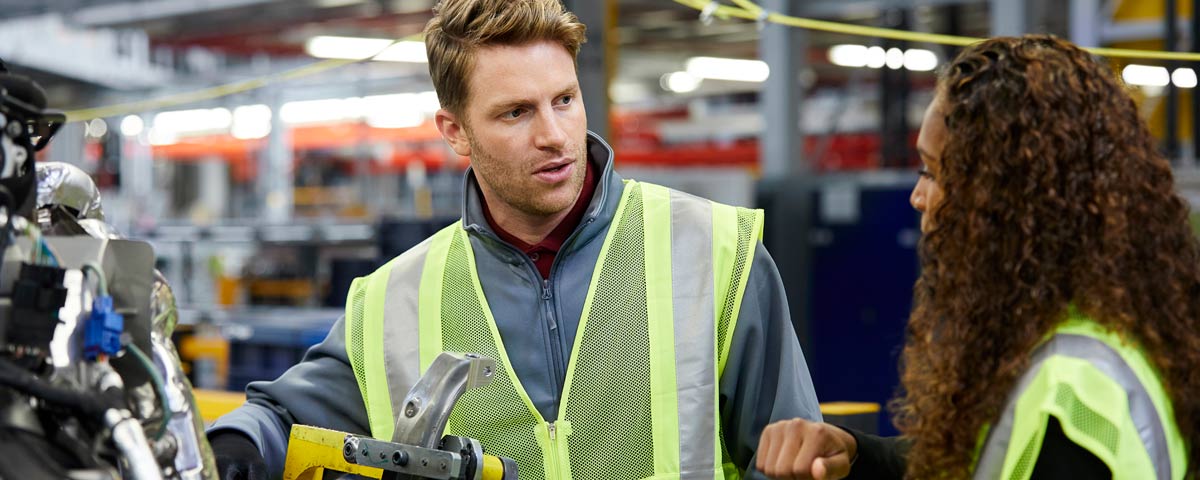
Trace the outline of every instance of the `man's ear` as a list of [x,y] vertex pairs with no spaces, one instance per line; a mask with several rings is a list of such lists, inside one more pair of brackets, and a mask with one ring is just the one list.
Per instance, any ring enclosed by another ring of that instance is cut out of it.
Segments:
[[470,143],[468,139],[464,124],[460,121],[456,115],[445,109],[439,109],[435,115],[435,123],[440,133],[453,150],[459,155],[465,157],[470,157],[471,153]]

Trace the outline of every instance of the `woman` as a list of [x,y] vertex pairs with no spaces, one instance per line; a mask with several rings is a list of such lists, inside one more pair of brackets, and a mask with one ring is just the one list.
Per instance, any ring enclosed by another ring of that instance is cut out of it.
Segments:
[[776,478],[837,478],[850,472],[855,478],[1099,478],[1178,479],[1197,474],[1200,454],[1200,250],[1188,221],[1188,206],[1175,194],[1170,166],[1157,152],[1155,141],[1110,67],[1070,43],[1047,36],[991,39],[965,49],[947,69],[923,123],[918,145],[925,166],[910,201],[922,213],[921,276],[917,283],[902,368],[903,395],[893,404],[901,439],[880,439],[819,424],[791,421],[771,425],[763,432],[758,468]]

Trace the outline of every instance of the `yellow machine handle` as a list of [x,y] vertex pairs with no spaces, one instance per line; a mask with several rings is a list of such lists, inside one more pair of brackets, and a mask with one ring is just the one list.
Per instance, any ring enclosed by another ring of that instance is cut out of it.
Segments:
[[503,462],[497,457],[485,454],[483,460],[483,480],[516,480],[514,479],[505,479]]
[[[347,463],[343,456],[343,443],[347,433],[298,424],[292,427],[283,477],[284,480],[321,480],[326,470],[354,474],[364,477],[379,479],[384,471],[377,468]],[[482,464],[482,480],[517,480],[517,471],[515,462],[500,457],[484,454]]]

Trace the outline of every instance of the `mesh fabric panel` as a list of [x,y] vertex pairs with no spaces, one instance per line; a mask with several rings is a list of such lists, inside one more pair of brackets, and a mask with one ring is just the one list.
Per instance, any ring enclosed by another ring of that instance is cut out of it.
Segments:
[[[1067,418],[1059,420],[1065,425],[1069,424],[1076,430],[1094,439],[1115,455],[1118,447],[1118,430],[1113,423],[1082,403],[1072,387],[1066,384],[1059,384],[1055,392],[1055,404],[1066,413]],[[1023,451],[1010,479],[1015,480],[1029,478],[1037,453],[1032,448],[1035,442],[1032,438]]]
[[1066,384],[1059,384],[1055,399],[1056,404],[1067,412],[1069,417],[1066,422],[1079,431],[1093,438],[1113,454],[1117,453],[1118,437],[1118,430],[1114,424],[1081,402],[1072,387]]
[[570,421],[572,433],[567,439],[572,475],[577,480],[636,479],[654,476],[651,400],[648,318],[646,296],[644,239],[641,190],[636,188],[628,196],[625,210],[612,240],[594,292],[591,307],[578,349],[570,393],[565,406],[565,418]]
[[456,234],[451,243],[444,275],[442,303],[442,338],[444,351],[477,353],[496,360],[495,375],[491,383],[486,386],[466,391],[456,405],[447,424],[447,433],[474,438],[484,445],[488,453],[511,458],[517,461],[521,479],[536,479],[545,478],[542,452],[534,432],[541,425],[516,390],[513,380],[513,374],[496,347],[498,339],[493,339],[485,312],[476,292],[463,236]]
[[[350,337],[348,345],[353,347],[349,349],[352,356],[351,362],[365,405],[369,405],[367,389],[360,387],[367,385],[364,355],[364,317],[366,290],[366,279],[354,283],[355,288],[351,296],[350,318],[345,319],[350,323]],[[368,408],[368,415],[371,410]]]
[[[717,364],[721,364],[727,351],[726,347],[732,339],[726,337],[730,326],[734,321],[734,308],[739,292],[744,290],[745,285],[742,281],[742,274],[749,266],[752,253],[753,241],[753,229],[755,221],[755,211],[738,207],[737,212],[737,249],[733,266],[732,280],[729,284],[729,289],[725,294],[725,302],[719,314],[717,326],[718,355]],[[723,425],[719,421],[718,438],[721,448],[722,463],[730,463],[734,461],[726,445]]]

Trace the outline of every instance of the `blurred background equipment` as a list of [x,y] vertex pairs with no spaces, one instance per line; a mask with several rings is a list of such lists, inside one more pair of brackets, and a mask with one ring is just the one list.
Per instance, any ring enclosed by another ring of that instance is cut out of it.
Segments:
[[36,153],[46,147],[65,119],[63,113],[47,109],[46,93],[31,79],[0,71],[0,236],[0,427],[0,450],[7,459],[0,467],[0,478],[185,479],[215,478],[215,465],[191,391],[170,338],[177,321],[175,299],[165,279],[153,270],[154,254],[150,244],[122,239],[104,222],[98,189],[78,167],[60,163],[36,164]]
[[[168,334],[177,344],[186,378],[203,389],[240,391],[249,381],[273,378],[300,359],[340,316],[348,284],[458,218],[466,163],[445,146],[431,120],[438,107],[419,36],[434,0],[0,0],[0,53],[14,70],[44,85],[55,104],[71,111],[71,122],[47,116],[22,127],[56,139],[38,159],[75,166],[105,199],[104,219],[91,217],[89,206],[66,198],[36,224],[77,216],[77,231],[103,237],[115,231],[153,245],[156,268],[174,288],[179,324]],[[727,203],[767,208],[766,243],[782,273],[794,322],[821,400],[884,403],[896,393],[897,365],[917,267],[918,223],[906,200],[919,162],[913,148],[923,109],[932,98],[937,69],[955,55],[957,46],[929,43],[931,33],[968,37],[1050,32],[1084,46],[1184,52],[1200,52],[1196,1],[1049,0],[755,0],[767,13],[909,32],[885,38],[851,34],[845,27],[812,31],[779,24],[753,11],[733,19],[702,0],[564,0],[590,28],[578,64],[591,129],[603,135],[617,151],[616,169],[624,176],[662,184]],[[1200,175],[1196,167],[1200,130],[1195,62],[1110,56],[1175,166],[1182,195],[1200,205]],[[47,178],[62,176],[60,195],[91,193],[71,170],[46,170]],[[14,85],[16,113],[45,107],[45,97]],[[205,418],[237,399],[200,392]],[[0,180],[15,198],[31,193],[32,177]],[[894,433],[886,408],[873,412],[880,433]],[[41,285],[43,272],[30,270],[26,285]],[[31,153],[6,143],[9,159]],[[728,0],[719,4],[740,9],[748,2]]]

